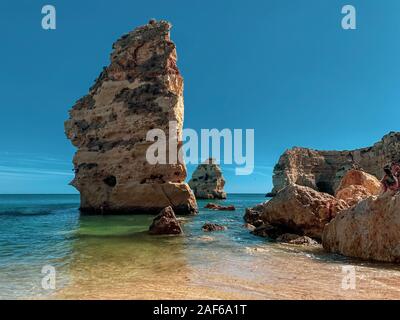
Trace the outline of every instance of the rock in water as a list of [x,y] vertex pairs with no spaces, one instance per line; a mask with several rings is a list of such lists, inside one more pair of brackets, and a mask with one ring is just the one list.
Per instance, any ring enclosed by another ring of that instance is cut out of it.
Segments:
[[205,208],[217,211],[234,211],[237,209],[232,205],[225,206],[213,203],[209,203],[203,208]]
[[351,206],[356,204],[362,200],[374,195],[379,195],[382,190],[381,183],[378,179],[371,175],[362,171],[358,170],[349,170],[343,178],[337,190],[336,189],[335,197],[339,199],[344,200],[347,204]]
[[[104,69],[87,95],[80,99],[70,111],[70,118],[65,124],[66,135],[78,149],[74,157],[75,177],[71,184],[79,190],[81,195],[81,210],[85,213],[148,213],[155,214],[167,206],[171,206],[177,214],[188,214],[197,212],[197,205],[192,191],[184,181],[186,177],[186,168],[183,163],[150,165],[146,158],[146,151],[153,142],[146,141],[146,133],[152,129],[160,129],[166,134],[166,138],[180,145],[182,132],[184,108],[183,99],[183,79],[176,65],[177,59],[175,45],[170,39],[170,23],[163,21],[153,22],[138,28],[119,39],[113,46],[110,65]],[[170,121],[175,121],[177,127],[174,133],[168,131]]]
[[203,231],[208,232],[219,231],[223,231],[227,229],[227,227],[212,223],[205,223],[202,228]]
[[198,199],[226,199],[226,194],[223,190],[225,183],[220,167],[215,162],[215,160],[210,158],[204,163],[199,165],[194,172],[190,181],[189,180],[189,185]]
[[173,209],[169,206],[170,207],[165,208],[154,218],[153,222],[149,228],[149,233],[153,235],[183,234],[183,232],[179,223],[174,213]]
[[[311,188],[292,184],[280,191],[277,196],[262,205],[261,218],[266,225],[270,225],[275,227],[281,229],[281,233],[292,233],[306,236],[317,239],[321,238],[323,229],[325,224],[335,217],[337,213],[349,207],[343,200],[339,200],[328,194],[318,192]],[[259,205],[256,211],[260,212]]]
[[325,192],[333,195],[343,177],[349,169],[356,168],[361,168],[366,172],[376,177],[381,178],[383,174],[383,167],[388,164],[400,161],[400,132],[392,132],[384,136],[381,141],[368,148],[359,149],[351,151],[322,151],[296,147],[287,151],[281,156],[277,165],[275,166],[273,180],[274,187],[271,195],[276,195],[278,191],[293,183],[295,184],[309,187],[321,192]]
[[393,192],[388,192],[378,197],[371,197],[362,201],[355,206],[342,212],[325,227],[323,234],[323,247],[328,251],[342,254],[347,256],[379,261],[400,263],[400,193],[393,195]]

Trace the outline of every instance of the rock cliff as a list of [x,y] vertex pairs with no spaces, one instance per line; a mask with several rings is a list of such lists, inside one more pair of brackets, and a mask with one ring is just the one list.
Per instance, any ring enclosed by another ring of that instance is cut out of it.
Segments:
[[[175,45],[170,39],[170,30],[171,26],[168,22],[151,20],[147,25],[142,26],[123,36],[114,43],[109,66],[105,67],[87,95],[77,101],[70,111],[70,118],[65,123],[65,133],[77,149],[74,159],[75,177],[71,184],[77,188],[81,195],[81,210],[86,213],[148,213],[157,214],[164,208],[170,206],[178,214],[188,214],[197,212],[197,206],[193,193],[185,182],[186,170],[184,163],[150,165],[146,158],[146,151],[153,142],[146,141],[146,135],[149,130],[157,128],[165,131],[167,139],[175,140],[179,144],[181,140],[184,110],[183,95],[183,79],[177,67],[177,58]],[[176,135],[170,135],[168,130],[170,121],[176,121],[177,125]]]
[[362,170],[379,178],[383,176],[383,167],[390,162],[400,160],[400,132],[392,132],[387,135],[379,142],[368,148],[364,148],[351,151],[321,151],[296,147],[285,152],[280,158],[274,169],[273,183],[274,187],[271,194],[276,195],[278,191],[293,183],[312,188],[318,191],[325,192],[333,195],[339,184],[342,178],[349,169],[356,168],[362,168]]
[[198,199],[226,199],[226,194],[224,190],[225,181],[223,177],[222,172],[218,164],[215,163],[215,160],[210,158],[204,163],[199,165],[195,171],[193,172],[191,180],[189,181],[189,185]]

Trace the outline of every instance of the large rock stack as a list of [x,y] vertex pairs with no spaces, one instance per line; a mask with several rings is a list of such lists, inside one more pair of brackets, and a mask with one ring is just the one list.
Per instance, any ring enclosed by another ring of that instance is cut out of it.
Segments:
[[[184,110],[183,97],[183,79],[176,65],[177,56],[174,43],[170,39],[170,23],[163,21],[150,21],[150,23],[140,27],[120,38],[113,46],[110,65],[104,69],[87,95],[80,99],[70,111],[70,118],[65,124],[66,135],[78,149],[74,157],[75,177],[72,183],[81,193],[81,210],[86,213],[149,213],[156,214],[170,205],[177,214],[188,214],[197,212],[197,206],[193,193],[185,182],[186,170],[184,163],[150,165],[146,158],[146,151],[153,142],[146,141],[146,135],[149,130],[159,128],[165,132],[167,140],[171,139],[180,144],[182,131]],[[176,121],[177,125],[176,136],[168,134],[169,121]]]
[[189,185],[198,199],[226,199],[226,194],[224,191],[225,180],[224,180],[221,169],[214,159],[210,158],[203,163],[199,165],[195,171],[193,172],[191,180],[189,181]]

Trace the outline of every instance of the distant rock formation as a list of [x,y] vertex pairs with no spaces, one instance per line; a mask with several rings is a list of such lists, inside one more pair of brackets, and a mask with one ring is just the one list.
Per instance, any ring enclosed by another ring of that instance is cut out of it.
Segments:
[[[104,69],[87,95],[80,99],[70,111],[70,119],[65,122],[66,135],[78,149],[74,158],[75,177],[71,184],[81,192],[81,212],[98,214],[143,213],[158,214],[164,207],[171,206],[177,214],[189,214],[198,211],[195,198],[188,185],[184,181],[186,177],[186,169],[184,163],[150,165],[146,159],[146,151],[153,142],[146,141],[146,135],[149,130],[157,128],[165,132],[167,139],[181,141],[184,109],[183,98],[183,79],[176,65],[177,56],[174,43],[170,39],[170,30],[171,26],[168,22],[151,20],[149,24],[142,26],[123,36],[114,44],[110,65]],[[169,121],[177,121],[177,137],[171,136],[168,131]]]
[[215,160],[210,158],[204,163],[199,165],[194,172],[190,181],[189,180],[189,185],[198,199],[226,199],[226,194],[224,190],[225,181],[223,177],[222,172],[218,164],[215,163]]
[[343,211],[325,227],[323,234],[323,247],[328,251],[358,258],[388,262],[400,262],[400,193],[387,192],[379,197],[371,197],[362,201],[352,208]]
[[368,148],[359,149],[352,151],[320,151],[304,148],[296,147],[285,152],[280,158],[274,169],[273,183],[274,187],[272,193],[268,196],[276,195],[278,191],[293,183],[298,185],[310,187],[315,190],[333,195],[339,184],[342,178],[348,170],[362,168],[362,170],[379,178],[383,175],[383,166],[394,161],[397,162],[400,160],[400,132],[391,132],[380,141],[373,146]]
[[172,208],[170,206],[163,209],[154,219],[152,223],[149,228],[149,233],[152,235],[171,235],[182,234],[183,232],[179,223]]
[[379,195],[382,190],[381,182],[373,176],[369,174],[359,170],[349,170],[343,178],[340,183],[338,188],[335,193],[335,197],[338,199],[344,200],[348,205],[352,206],[356,204],[362,200],[374,195]]

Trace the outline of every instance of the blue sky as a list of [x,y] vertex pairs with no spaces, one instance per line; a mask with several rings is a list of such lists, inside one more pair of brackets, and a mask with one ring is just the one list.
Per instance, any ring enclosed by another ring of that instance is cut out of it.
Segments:
[[[0,193],[72,193],[76,191],[67,184],[72,178],[72,157],[75,150],[64,135],[63,124],[73,103],[86,93],[103,66],[107,65],[112,43],[123,34],[147,22],[150,18],[167,19],[173,23],[172,38],[178,47],[178,64],[185,80],[185,127],[197,130],[204,128],[255,128],[255,173],[249,176],[235,176],[232,167],[224,168],[228,192],[268,192],[271,188],[272,168],[284,150],[293,146],[302,146],[325,149],[349,149],[371,145],[388,132],[399,130],[400,74],[400,2],[396,0],[337,1],[333,0],[264,0],[186,1],[182,0],[124,1],[44,1],[27,0],[23,1],[0,1],[1,72],[0,77],[1,99],[0,124]],[[53,4],[57,10],[57,30],[47,32],[41,28],[41,9],[44,4]],[[353,4],[357,10],[357,30],[342,30],[341,25],[341,7],[346,4]]]

